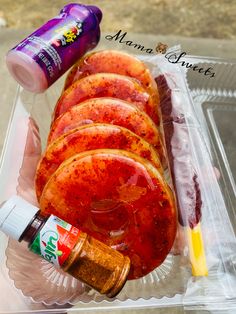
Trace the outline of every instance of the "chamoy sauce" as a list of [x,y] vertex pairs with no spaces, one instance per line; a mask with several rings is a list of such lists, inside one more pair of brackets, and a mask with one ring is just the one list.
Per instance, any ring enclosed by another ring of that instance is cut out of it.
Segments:
[[163,150],[160,133],[151,118],[144,112],[139,109],[133,104],[116,98],[108,97],[91,98],[71,107],[57,118],[52,124],[48,139],[48,143],[50,143],[61,135],[72,129],[81,125],[92,123],[107,123],[122,126],[128,129],[143,138],[157,149],[161,155]]
[[60,165],[65,160],[80,152],[103,148],[114,148],[121,149],[135,153],[138,155],[151,161],[154,166],[163,174],[163,170],[161,164],[158,154],[152,146],[140,137],[127,129],[116,125],[108,124],[95,123],[91,124],[88,124],[71,130],[52,142],[47,148],[44,155],[43,155],[36,171],[35,182],[36,193],[39,200],[44,187],[50,177]]
[[126,53],[120,51],[110,50],[105,50],[103,51],[93,52],[87,55],[81,59],[76,63],[68,74],[65,82],[64,91],[70,86],[77,80],[89,75],[97,73],[112,73],[129,76],[138,80],[145,90],[149,91],[148,92],[155,101],[157,109],[156,111],[158,115],[159,104],[160,104],[159,98],[158,91],[155,85],[155,82],[151,75],[150,71],[142,61],[137,58]]
[[156,110],[157,104],[155,100],[151,96],[140,84],[137,80],[127,76],[117,74],[109,73],[98,73],[90,75],[78,80],[74,83],[66,90],[63,93],[60,97],[55,107],[54,114],[54,120],[69,109],[69,108],[82,102],[88,99],[99,97],[111,97],[121,99],[126,101],[131,102],[146,113],[152,118],[153,122],[159,125],[160,121],[159,117]]
[[126,255],[131,259],[131,268],[128,279],[133,279],[141,277],[153,270],[163,262],[172,247],[176,232],[176,212],[172,193],[159,172],[150,162],[133,153],[122,150],[110,149],[98,149],[77,154],[63,162],[51,176],[44,188],[40,201],[40,207],[43,215],[47,216],[54,214],[71,223],[90,235]]

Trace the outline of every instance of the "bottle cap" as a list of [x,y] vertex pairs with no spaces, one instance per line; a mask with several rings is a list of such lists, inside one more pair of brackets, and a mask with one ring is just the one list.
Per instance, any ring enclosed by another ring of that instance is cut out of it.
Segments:
[[71,3],[65,6],[64,6],[60,13],[64,13],[69,14],[75,17],[81,17],[81,15],[82,7],[85,11],[89,10],[89,12],[93,14],[97,17],[98,23],[100,23],[102,19],[102,12],[97,6],[91,5],[87,5]]
[[40,93],[47,89],[48,85],[44,72],[36,62],[33,62],[31,57],[19,51],[12,51],[12,50],[8,52],[6,59],[6,63],[9,71],[16,81],[25,89],[31,92]]
[[32,205],[20,197],[18,196],[13,196],[1,206],[0,211],[0,229],[7,235],[16,240],[19,240],[22,234],[26,228],[32,220],[35,215],[40,209]]
[[102,18],[102,12],[97,6],[93,6],[90,5],[86,7],[95,14],[97,18],[99,23],[101,22]]

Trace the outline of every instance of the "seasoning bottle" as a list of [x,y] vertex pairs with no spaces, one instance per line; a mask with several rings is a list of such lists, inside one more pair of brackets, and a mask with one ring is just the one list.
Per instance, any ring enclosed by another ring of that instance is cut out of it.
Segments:
[[118,294],[124,285],[128,275],[130,266],[130,262],[129,258],[116,251],[57,217],[52,215],[48,218],[41,216],[39,209],[17,196],[13,196],[0,207],[0,228],[3,232],[16,240],[27,242],[30,250],[57,266],[81,281],[87,284],[102,294],[105,294],[111,298]]
[[56,17],[50,20],[9,51],[6,57],[6,62],[9,70],[12,75],[24,89],[37,93],[44,91],[72,66],[75,62],[89,50],[96,46],[100,38],[100,31],[99,24],[102,18],[102,12],[95,6],[89,6],[73,3],[65,6]]

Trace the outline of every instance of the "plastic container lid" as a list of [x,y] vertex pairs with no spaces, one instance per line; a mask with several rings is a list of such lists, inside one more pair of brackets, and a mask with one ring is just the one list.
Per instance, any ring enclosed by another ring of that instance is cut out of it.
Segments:
[[1,206],[0,211],[0,229],[7,235],[16,240],[20,240],[19,239],[26,228],[32,220],[32,219],[39,210],[40,209],[36,207],[27,202],[19,196],[13,196]]

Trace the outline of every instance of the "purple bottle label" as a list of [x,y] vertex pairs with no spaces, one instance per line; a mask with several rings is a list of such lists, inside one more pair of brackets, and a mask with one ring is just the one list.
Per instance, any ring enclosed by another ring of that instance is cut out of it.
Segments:
[[26,54],[36,61],[39,66],[43,70],[49,86],[54,82],[78,60],[82,56],[89,50],[95,47],[99,40],[100,36],[99,21],[97,17],[90,8],[83,5],[75,4],[69,4],[62,9],[59,16],[49,21],[25,39],[13,49]]

